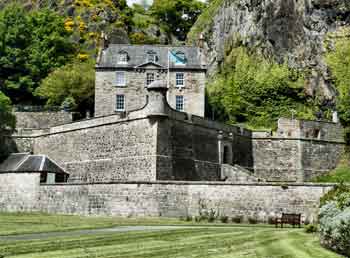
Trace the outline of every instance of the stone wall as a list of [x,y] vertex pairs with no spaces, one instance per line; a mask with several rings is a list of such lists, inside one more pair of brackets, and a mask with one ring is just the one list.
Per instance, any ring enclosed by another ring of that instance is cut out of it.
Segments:
[[38,199],[39,192],[40,174],[38,173],[0,173],[0,210],[8,212],[25,211],[33,211]]
[[72,113],[65,112],[61,111],[63,112],[14,112],[14,113],[16,117],[16,128],[37,129],[43,129],[52,127],[58,125],[67,123],[72,122]]
[[52,128],[51,133],[34,138],[34,154],[45,154],[62,166],[70,175],[69,181],[88,182],[94,182],[124,180],[137,180],[154,181],[156,178],[156,159],[155,155],[156,151],[156,124],[152,124],[152,121],[146,118],[142,119],[112,121],[111,123],[97,124],[95,120],[88,120],[79,126],[83,129],[76,129],[75,123],[57,128]]
[[235,157],[230,160],[229,164],[233,165],[234,161],[238,164],[251,168],[252,167],[250,136],[249,131],[245,130],[241,131],[238,127],[223,125],[194,116],[186,118],[188,120],[172,119],[163,119],[159,120],[158,135],[158,149],[157,180],[178,180],[201,181],[221,181],[221,160],[220,156],[224,154],[220,152],[219,143],[219,137],[224,138],[221,140],[227,142],[229,150]]
[[293,182],[302,180],[302,173],[303,175],[301,160],[301,152],[302,150],[300,140],[265,138],[255,138],[253,141],[254,173],[256,177],[264,178],[268,181],[286,181]]
[[[116,113],[116,95],[119,94],[125,95],[126,107],[126,111],[136,110],[142,108],[146,103],[147,90],[146,81],[146,76],[147,72],[155,73],[155,80],[163,80],[167,81],[168,78],[167,71],[158,67],[143,67],[148,70],[142,69],[138,71],[134,70],[124,69],[126,77],[126,86],[116,86],[116,70],[96,70],[96,77],[95,104],[95,116],[101,116],[110,115]],[[205,71],[202,71],[178,69],[170,73],[170,77],[169,90],[167,96],[168,101],[171,107],[175,109],[176,105],[175,101],[176,95],[180,95],[184,96],[184,111],[188,113],[204,117],[205,103]],[[185,86],[181,88],[177,88],[175,85],[176,81],[176,72],[183,72],[185,79]]]
[[[330,189],[331,185],[293,185],[283,186],[272,184],[237,184],[219,183],[169,182],[147,183],[140,182],[130,183],[75,184],[67,185],[43,185],[34,187],[33,178],[21,177],[24,175],[19,175],[11,181],[0,177],[5,184],[0,184],[0,211],[26,211],[32,206],[31,210],[52,213],[109,216],[135,217],[140,216],[169,217],[192,216],[198,216],[200,212],[210,211],[212,209],[220,215],[225,215],[231,217],[240,216],[255,218],[261,221],[267,221],[269,217],[279,216],[282,212],[302,213],[303,217],[311,221],[315,220],[317,216],[320,197]],[[19,181],[29,180],[25,185],[18,184]],[[12,194],[14,189],[16,193]]]

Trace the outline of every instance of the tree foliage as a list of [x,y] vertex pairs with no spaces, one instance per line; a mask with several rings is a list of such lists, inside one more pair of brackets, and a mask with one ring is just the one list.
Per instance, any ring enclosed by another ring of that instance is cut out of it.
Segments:
[[42,81],[41,85],[37,89],[35,93],[39,96],[47,99],[47,106],[60,106],[64,107],[67,106],[72,110],[80,111],[91,110],[93,109],[95,76],[94,67],[94,62],[90,60],[85,62],[78,62],[66,65],[57,69]]
[[8,95],[14,103],[30,100],[32,100],[32,93],[39,84],[41,80],[47,76],[54,69],[63,65],[69,61],[75,51],[74,46],[69,39],[70,34],[64,29],[64,18],[57,14],[49,10],[43,10],[32,12],[27,12],[22,7],[15,5],[11,5],[0,11],[0,89]]
[[237,47],[232,50],[222,67],[221,71],[208,87],[209,101],[214,112],[218,113],[222,120],[226,118],[232,123],[245,123],[254,128],[272,128],[279,116],[291,117],[293,110],[295,110],[296,116],[302,118],[312,118],[313,112],[311,105],[307,105],[307,100],[304,95],[304,78],[303,74],[289,68],[285,65],[280,65],[264,58],[260,55],[256,53],[250,53],[243,47]]
[[1,120],[0,127],[0,134],[1,134],[7,131],[12,131],[15,127],[15,118],[12,113],[11,104],[11,102],[9,98],[4,94],[0,91],[0,122]]
[[344,125],[350,126],[350,39],[342,39],[337,41],[335,46],[335,50],[331,52],[326,55],[326,59],[327,63],[330,68],[334,82],[339,94],[337,101],[337,108],[341,120]]
[[154,1],[151,7],[151,11],[161,25],[163,23],[167,28],[169,32],[176,36],[181,41],[185,40],[187,35],[197,18],[203,10],[206,5],[196,0],[174,0],[170,1],[158,0],[154,0]]

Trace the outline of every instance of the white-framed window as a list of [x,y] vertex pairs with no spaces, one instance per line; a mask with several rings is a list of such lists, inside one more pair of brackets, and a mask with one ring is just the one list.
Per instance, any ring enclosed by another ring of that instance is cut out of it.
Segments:
[[118,94],[117,96],[116,94],[116,111],[125,111],[125,95]]
[[180,112],[184,111],[184,96],[180,95],[177,95],[176,98],[176,110],[178,111],[182,111]]
[[156,63],[157,61],[157,54],[155,52],[151,51],[147,53],[147,62],[151,62]]
[[118,64],[127,64],[128,62],[128,54],[125,52],[120,52],[118,55]]
[[151,84],[151,83],[155,81],[155,74],[153,73],[147,73],[146,76],[146,84],[147,86]]
[[116,86],[126,86],[126,73],[122,71],[118,71],[117,73],[116,71]]
[[185,80],[184,80],[185,78],[184,73],[176,73],[176,87],[184,87],[185,85]]

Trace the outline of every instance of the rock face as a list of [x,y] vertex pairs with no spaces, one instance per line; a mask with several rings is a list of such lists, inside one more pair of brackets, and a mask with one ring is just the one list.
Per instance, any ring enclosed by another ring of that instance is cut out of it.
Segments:
[[224,58],[233,42],[255,49],[267,56],[272,56],[279,62],[287,62],[291,67],[309,71],[310,75],[305,84],[306,93],[311,96],[322,96],[324,101],[333,102],[337,92],[332,85],[328,68],[323,58],[323,54],[327,51],[324,45],[324,40],[328,33],[335,31],[350,24],[350,4],[348,0],[232,0],[224,0],[218,9],[211,25],[203,32],[207,42],[209,70],[211,74],[215,72],[218,66],[223,62]]

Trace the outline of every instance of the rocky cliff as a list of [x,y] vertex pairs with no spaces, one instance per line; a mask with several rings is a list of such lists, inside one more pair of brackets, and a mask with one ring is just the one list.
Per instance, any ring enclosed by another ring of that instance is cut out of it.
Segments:
[[289,66],[307,71],[308,77],[305,84],[305,88],[307,95],[319,98],[326,102],[333,102],[337,93],[332,84],[329,70],[323,57],[326,52],[331,49],[336,37],[340,36],[350,36],[350,33],[335,33],[342,31],[350,25],[350,0],[217,0],[212,2],[212,6],[199,18],[188,38],[194,42],[201,32],[206,41],[206,46],[208,53],[209,70],[212,75],[224,60],[231,48],[238,44],[258,51],[267,56],[272,57],[280,63],[287,62]]

